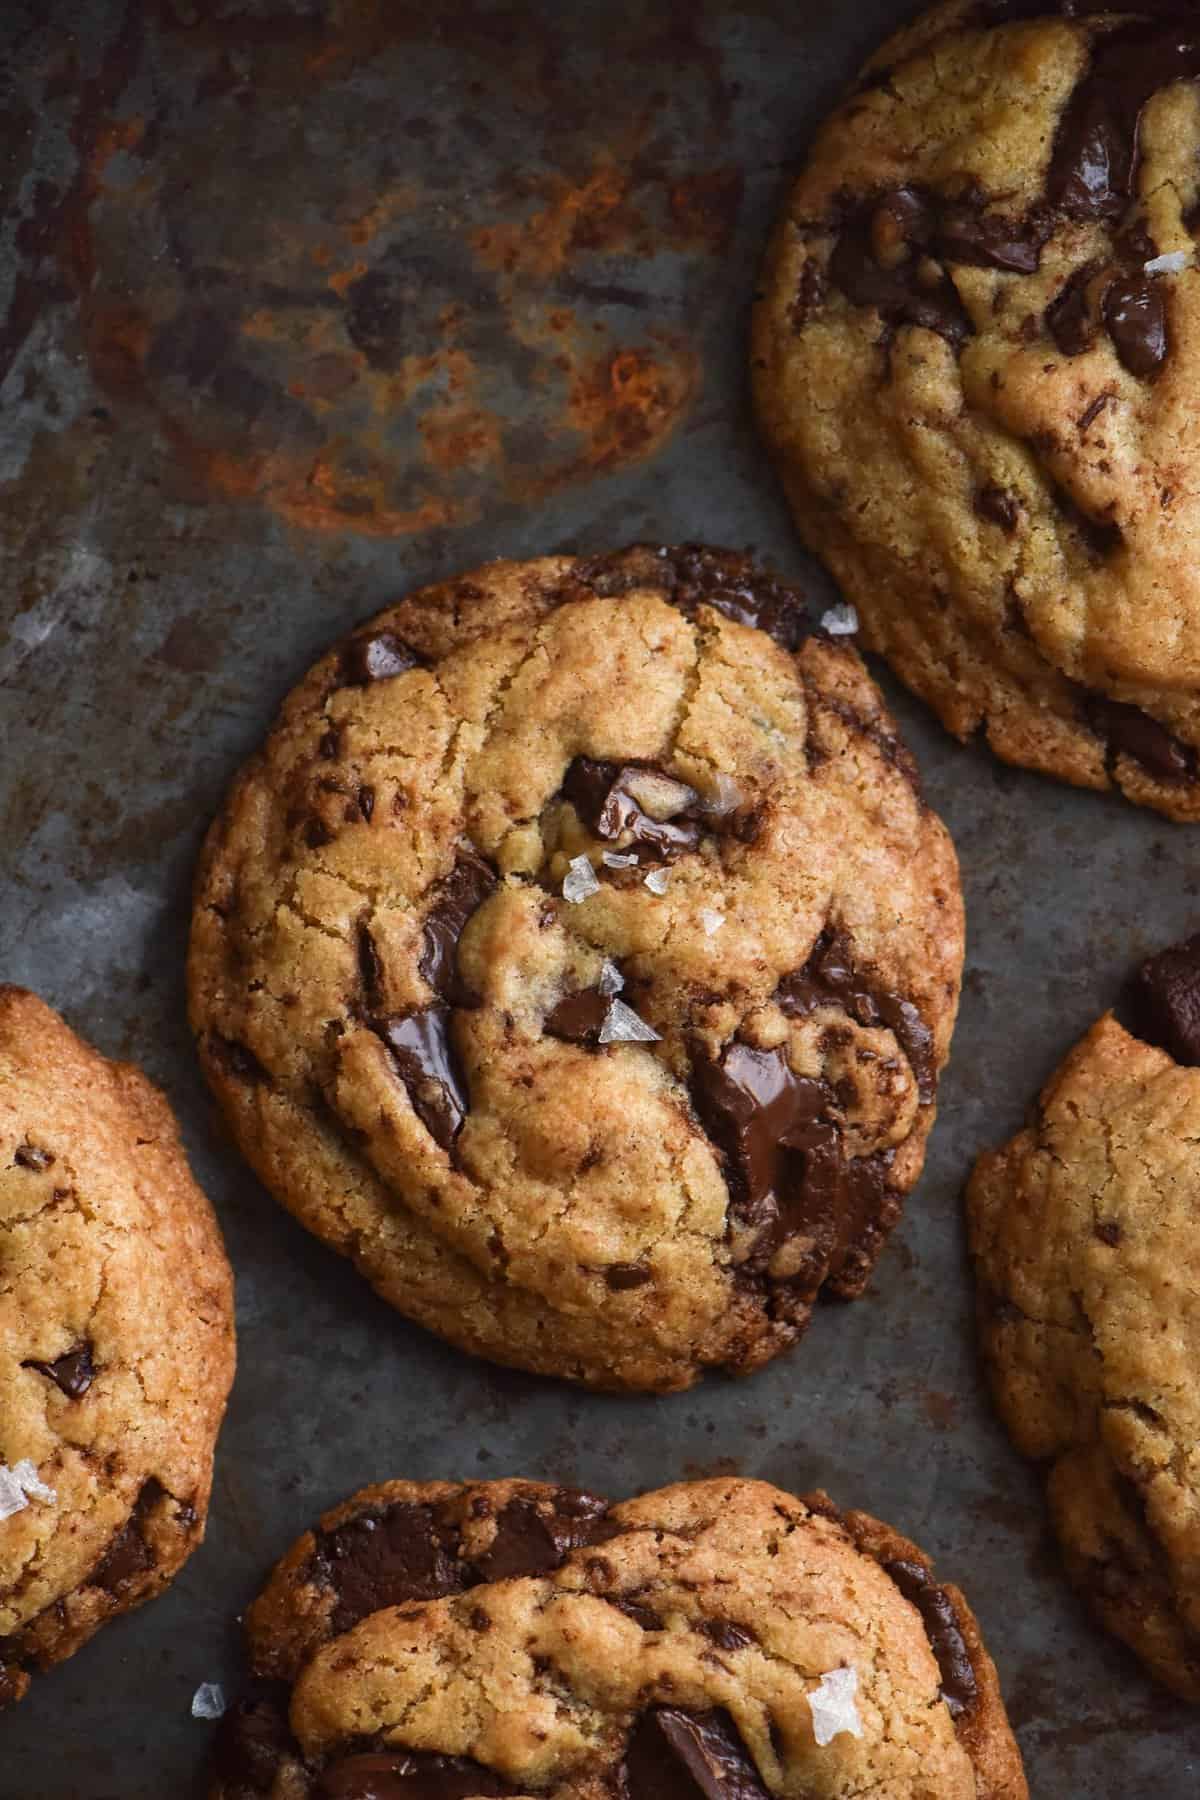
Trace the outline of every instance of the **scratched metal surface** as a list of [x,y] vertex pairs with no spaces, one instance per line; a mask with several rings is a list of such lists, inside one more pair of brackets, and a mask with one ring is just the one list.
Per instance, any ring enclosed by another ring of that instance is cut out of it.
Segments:
[[141,1060],[180,1109],[197,1172],[218,1205],[239,1279],[240,1373],[220,1452],[209,1540],[165,1599],[112,1627],[0,1723],[2,1800],[155,1800],[188,1793],[209,1735],[188,1710],[199,1681],[238,1682],[235,1619],[268,1564],[320,1509],[372,1478],[515,1474],[566,1478],[617,1495],[683,1475],[737,1469],[876,1510],[919,1539],[969,1591],[995,1653],[1038,1797],[1195,1792],[1200,1725],[1088,1625],[1057,1571],[1036,1482],[993,1423],[974,1358],[957,1199],[972,1153],[1014,1128],[1035,1085],[1107,1001],[1132,958],[1196,926],[1196,837],[1108,798],[1072,793],[955,747],[901,694],[896,702],[963,860],[971,935],[964,1008],[927,1173],[863,1303],[821,1314],[802,1348],[750,1381],[663,1400],[604,1400],[473,1363],[400,1321],[266,1198],[226,1143],[198,1079],[185,1026],[182,977],[190,872],[202,829],[284,693],[328,640],[405,587],[497,555],[697,536],[749,547],[813,583],[750,431],[743,374],[745,314],[765,229],[808,129],[904,0],[808,7],[803,0],[405,4],[405,0],[3,0],[0,16],[0,190],[11,210],[0,241],[0,523],[3,545],[0,976],[38,988],[106,1051]]

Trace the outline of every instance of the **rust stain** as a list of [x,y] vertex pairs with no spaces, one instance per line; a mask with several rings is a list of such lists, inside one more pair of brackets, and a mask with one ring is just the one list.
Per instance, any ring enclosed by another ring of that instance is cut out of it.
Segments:
[[483,409],[447,409],[428,413],[421,418],[419,427],[424,441],[426,460],[440,472],[448,475],[463,468],[476,471],[501,461],[503,425],[498,416]]
[[565,418],[586,442],[577,467],[600,472],[621,463],[644,459],[664,443],[691,402],[699,382],[699,358],[683,340],[623,349],[600,357],[574,371]]
[[956,1429],[960,1423],[960,1402],[957,1397],[931,1388],[921,1395],[921,1404],[926,1416],[935,1429],[945,1432]]
[[328,277],[328,286],[343,299],[349,287],[367,273],[369,265],[361,260],[357,260],[348,268],[335,272]]
[[736,229],[744,190],[744,177],[740,169],[730,167],[696,174],[674,184],[670,189],[669,200],[671,215],[681,235],[715,253],[726,247]]

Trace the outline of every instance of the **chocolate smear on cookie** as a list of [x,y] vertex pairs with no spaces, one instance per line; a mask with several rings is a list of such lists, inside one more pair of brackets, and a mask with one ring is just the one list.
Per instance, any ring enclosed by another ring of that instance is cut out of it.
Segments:
[[954,1604],[946,1590],[937,1584],[929,1570],[917,1562],[898,1560],[883,1564],[884,1571],[900,1591],[919,1611],[941,1675],[941,1692],[952,1717],[957,1718],[972,1707],[978,1698],[978,1684]]
[[698,1714],[671,1707],[655,1707],[644,1713],[633,1730],[622,1771],[622,1795],[628,1800],[768,1800],[768,1793],[730,1715],[722,1709]]
[[53,1361],[30,1360],[23,1363],[23,1367],[35,1370],[56,1384],[68,1399],[77,1400],[87,1393],[95,1377],[96,1370],[93,1358],[93,1345],[85,1339],[68,1352]]
[[433,905],[425,920],[419,972],[432,989],[443,999],[455,1004],[468,1004],[472,998],[463,988],[457,969],[458,943],[467,924],[495,887],[496,875],[490,865],[472,851],[461,851],[451,873],[437,886]]
[[462,1067],[449,1035],[451,1008],[440,1001],[425,1008],[373,1021],[372,1028],[387,1046],[394,1066],[409,1095],[414,1111],[440,1146],[448,1150],[461,1129],[470,1107],[469,1092]]

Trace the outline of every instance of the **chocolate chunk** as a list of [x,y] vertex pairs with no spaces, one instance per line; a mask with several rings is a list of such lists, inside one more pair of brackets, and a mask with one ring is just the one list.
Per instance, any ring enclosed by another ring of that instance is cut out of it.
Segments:
[[264,1066],[249,1048],[239,1041],[227,1039],[210,1033],[209,1044],[214,1056],[224,1063],[229,1072],[240,1079],[253,1084],[269,1083],[270,1078]]
[[1113,280],[1105,291],[1102,307],[1105,323],[1123,366],[1138,378],[1149,379],[1156,375],[1165,363],[1168,352],[1166,307],[1162,282],[1143,276]]
[[996,484],[989,484],[977,492],[975,500],[976,511],[1010,535],[1015,531],[1019,522],[1020,510],[1016,498],[1012,493]]
[[1200,1066],[1200,935],[1195,936],[1145,961],[1130,981],[1125,998],[1130,1030],[1142,1040],[1167,1051],[1180,1064],[1190,1067]]
[[695,544],[674,547],[638,544],[580,565],[575,575],[591,592],[604,597],[618,597],[640,588],[667,589],[671,602],[690,618],[700,605],[708,605],[737,622],[761,629],[787,650],[795,651],[809,634],[804,601],[798,593],[769,577],[744,556]]
[[435,1003],[423,1009],[374,1021],[372,1027],[385,1043],[418,1117],[443,1149],[449,1149],[462,1126],[469,1109],[469,1089],[449,1033],[451,1008],[443,1003]]
[[468,1759],[413,1751],[375,1751],[349,1755],[328,1766],[318,1779],[315,1791],[316,1800],[475,1800],[479,1797],[510,1796],[517,1791],[485,1767]]
[[456,1557],[453,1538],[448,1545],[434,1509],[426,1504],[400,1503],[381,1512],[367,1514],[316,1536],[318,1547],[312,1566],[313,1578],[334,1591],[338,1599],[331,1621],[334,1632],[341,1634],[380,1608],[436,1598],[459,1592],[469,1584]]
[[613,1597],[609,1602],[638,1625],[644,1631],[659,1631],[664,1629],[664,1621],[661,1615],[652,1608],[634,1599]]
[[212,1755],[213,1770],[232,1794],[232,1800],[239,1800],[243,1792],[268,1795],[283,1761],[291,1755],[299,1760],[299,1751],[291,1734],[288,1719],[289,1691],[285,1683],[272,1683],[236,1701],[223,1715],[218,1727]]
[[27,1142],[18,1146],[14,1154],[14,1160],[16,1164],[33,1172],[43,1172],[52,1166],[56,1159],[50,1151]]
[[955,1719],[973,1707],[978,1697],[977,1680],[953,1603],[945,1589],[936,1584],[929,1570],[919,1563],[899,1560],[884,1563],[884,1571],[900,1591],[919,1611],[942,1678],[941,1691],[948,1709]]
[[783,979],[775,997],[785,1014],[801,1018],[818,1007],[835,1005],[866,1027],[883,1025],[893,1032],[910,1065],[923,1105],[932,1102],[937,1088],[933,1036],[914,1003],[887,990],[876,987],[854,970],[851,945],[843,936],[829,928],[820,936],[804,968]]
[[356,796],[357,808],[364,821],[369,823],[373,816],[375,804],[375,790],[373,786],[368,784],[359,785]]
[[1090,286],[1099,272],[1099,265],[1092,263],[1083,266],[1069,277],[1057,296],[1047,307],[1044,315],[1047,331],[1060,351],[1069,358],[1082,355],[1092,346],[1096,335],[1096,324],[1092,314]]
[[533,1500],[518,1498],[509,1501],[496,1518],[496,1536],[489,1550],[476,1563],[478,1579],[488,1582],[545,1574],[558,1568],[570,1551],[609,1540],[617,1530],[607,1517],[607,1503],[589,1494],[564,1489],[555,1494],[553,1508],[548,1515]]
[[89,1341],[81,1341],[76,1347],[53,1362],[32,1360],[24,1362],[21,1366],[33,1369],[55,1383],[66,1397],[73,1400],[81,1398],[89,1389],[95,1377],[96,1371],[93,1359],[93,1347]]
[[823,306],[826,295],[826,286],[824,274],[819,264],[810,258],[806,260],[801,270],[796,293],[789,308],[788,316],[793,331],[799,333],[804,329],[813,315]]
[[363,686],[398,676],[420,665],[422,658],[395,633],[385,632],[352,637],[343,648],[340,663],[340,676],[343,685]]
[[715,1646],[728,1652],[736,1651],[757,1642],[755,1635],[745,1628],[724,1620],[702,1621],[698,1628]]
[[460,937],[468,922],[496,885],[496,876],[490,865],[472,851],[460,852],[453,871],[437,887],[433,906],[425,920],[422,951],[418,965],[421,975],[441,998],[455,1004],[468,1004],[473,997],[463,990],[457,971],[457,950]]
[[368,1009],[375,1010],[383,999],[383,969],[382,962],[369,925],[363,922],[358,925],[356,943],[359,974]]
[[698,845],[701,834],[701,826],[694,819],[679,823],[672,819],[659,820],[647,814],[629,789],[640,778],[657,776],[673,785],[683,786],[644,765],[619,765],[576,756],[564,777],[562,792],[589,830],[602,839],[616,841],[628,833],[635,845],[649,849],[653,859],[668,860]]
[[642,1265],[636,1263],[610,1264],[604,1271],[607,1286],[612,1290],[618,1292],[634,1290],[651,1282],[653,1278],[651,1271]]
[[1098,40],[1087,75],[1074,92],[1057,131],[1046,192],[1052,205],[1075,219],[1118,219],[1134,194],[1139,163],[1141,119],[1146,105],[1157,92],[1176,82],[1200,77],[1200,33],[1180,27],[1149,25],[1143,22],[1115,30]]
[[1083,705],[1086,721],[1097,734],[1106,739],[1113,751],[1127,755],[1139,763],[1148,773],[1165,782],[1174,782],[1194,779],[1196,772],[1196,753],[1171,734],[1168,729],[1138,707],[1108,699],[1099,695],[1089,695]]
[[1042,250],[1053,229],[1053,221],[1049,213],[1037,213],[1022,221],[984,212],[980,202],[943,202],[940,207],[934,235],[935,250],[940,257],[952,263],[991,267],[1008,272],[1027,274],[1037,272],[1040,267]]
[[767,1791],[730,1716],[724,1709],[694,1714],[674,1708],[656,1707],[641,1715],[628,1745],[623,1772],[626,1800],[769,1800]]
[[544,1029],[549,1035],[570,1041],[594,1044],[598,1042],[600,1031],[611,1005],[611,996],[603,994],[597,986],[565,994],[544,1021]]
[[[911,325],[938,333],[957,350],[975,330],[949,274],[930,265],[926,252],[933,240],[935,221],[932,205],[914,190],[902,188],[863,204],[845,221],[830,258],[829,273],[834,285],[857,306],[874,308],[892,326]],[[878,259],[889,241],[905,254],[895,261],[890,254],[886,265]]]
[[88,1578],[89,1585],[101,1588],[118,1596],[129,1583],[154,1566],[154,1555],[144,1532],[148,1516],[164,1495],[164,1488],[152,1477],[142,1487],[129,1519],[110,1544],[104,1556]]

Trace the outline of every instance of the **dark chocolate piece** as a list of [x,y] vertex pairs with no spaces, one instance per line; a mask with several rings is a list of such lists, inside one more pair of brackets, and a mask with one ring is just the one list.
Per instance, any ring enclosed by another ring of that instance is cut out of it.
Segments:
[[31,1360],[24,1362],[21,1366],[33,1369],[55,1383],[66,1397],[72,1400],[79,1399],[88,1391],[96,1375],[91,1342],[84,1340],[53,1362]]
[[1047,306],[1044,317],[1048,332],[1060,351],[1069,358],[1084,354],[1094,343],[1097,329],[1091,306],[1090,286],[1099,272],[1099,265],[1092,263],[1082,266],[1069,277],[1054,300]]
[[323,1770],[315,1789],[316,1800],[474,1800],[478,1797],[509,1796],[517,1791],[490,1770],[468,1759],[413,1751],[367,1751],[341,1758]]
[[1015,531],[1019,522],[1020,510],[1016,497],[1010,492],[996,484],[989,484],[978,491],[975,501],[976,512],[1011,535]]
[[1168,345],[1166,307],[1162,282],[1143,275],[1114,279],[1105,290],[1102,307],[1105,323],[1123,366],[1138,378],[1149,379],[1158,374],[1167,359]]
[[118,1595],[134,1579],[154,1566],[154,1555],[144,1533],[148,1515],[161,1500],[165,1491],[156,1479],[152,1478],[143,1484],[130,1517],[111,1542],[103,1557],[88,1579],[88,1584]]
[[937,1090],[933,1037],[916,1006],[906,998],[876,987],[855,971],[851,947],[844,937],[829,928],[820,936],[804,968],[782,980],[777,991],[777,1002],[788,1016],[803,1016],[820,1006],[835,1005],[865,1026],[885,1026],[893,1032],[912,1069],[922,1104],[931,1103]]
[[[830,259],[829,278],[855,305],[874,308],[892,326],[911,325],[938,333],[957,350],[975,330],[949,274],[928,261],[935,228],[934,212],[930,203],[912,188],[903,188],[866,202],[851,214],[842,227]],[[886,241],[892,243],[896,260],[885,266],[876,253]]]
[[1037,272],[1040,267],[1042,250],[1053,229],[1053,221],[1048,213],[1038,212],[1022,220],[985,212],[981,196],[973,200],[940,203],[934,237],[935,253],[952,263],[995,268],[1007,272],[1027,274]]
[[1117,29],[1097,40],[1089,72],[1072,95],[1057,132],[1046,193],[1051,204],[1074,219],[1118,219],[1133,196],[1139,163],[1141,118],[1147,103],[1159,91],[1178,81],[1200,78],[1200,34],[1180,24],[1163,26],[1143,22]]
[[1144,962],[1128,984],[1125,1009],[1131,1031],[1142,1040],[1167,1051],[1180,1064],[1190,1067],[1200,1066],[1200,934],[1162,952]]
[[273,1683],[237,1700],[224,1714],[217,1729],[212,1756],[213,1771],[238,1800],[244,1792],[268,1795],[283,1761],[290,1755],[299,1760],[300,1752],[292,1736],[288,1721],[289,1688],[283,1683]]
[[467,1004],[472,997],[463,991],[457,972],[457,951],[459,940],[468,922],[496,886],[496,876],[490,865],[472,851],[460,852],[453,871],[437,887],[433,906],[426,918],[423,933],[423,947],[418,966],[422,976],[439,997],[455,1004]]
[[724,1709],[697,1714],[670,1707],[656,1707],[643,1714],[635,1727],[627,1750],[623,1772],[623,1792],[628,1800],[768,1800],[768,1794],[731,1717]]
[[618,1292],[634,1290],[651,1282],[653,1278],[651,1270],[637,1263],[610,1264],[604,1271],[607,1286],[612,1290]]
[[224,1063],[229,1072],[240,1079],[253,1084],[269,1083],[270,1079],[267,1070],[251,1050],[239,1041],[224,1038],[216,1034],[210,1034],[209,1045],[215,1056]]
[[384,631],[378,633],[352,637],[344,646],[340,661],[341,684],[349,686],[363,686],[396,677],[420,665],[422,658],[395,633]]
[[742,555],[695,544],[672,547],[640,544],[593,560],[579,567],[577,576],[594,594],[617,598],[639,587],[667,588],[671,602],[690,617],[700,605],[708,605],[737,622],[762,630],[788,651],[795,651],[810,633],[804,603],[799,594],[768,576]]
[[469,1092],[461,1065],[449,1035],[452,1008],[437,1001],[424,1009],[376,1020],[372,1027],[385,1043],[418,1117],[443,1149],[449,1149],[462,1126],[470,1107]]
[[618,1529],[609,1521],[607,1503],[589,1494],[564,1489],[555,1494],[553,1510],[548,1516],[532,1499],[512,1498],[498,1516],[496,1538],[488,1551],[477,1560],[477,1579],[487,1582],[545,1574],[558,1568],[570,1551],[609,1540]]
[[359,923],[356,940],[358,969],[368,1010],[373,1011],[378,1008],[383,998],[383,969],[382,962],[369,925],[365,921]]
[[14,1160],[16,1164],[33,1172],[42,1172],[54,1165],[55,1157],[50,1151],[27,1142],[18,1146],[14,1154]]
[[334,1632],[341,1634],[375,1611],[413,1601],[428,1600],[459,1592],[469,1584],[433,1508],[419,1503],[400,1503],[381,1512],[367,1514],[316,1536],[318,1547],[312,1566],[313,1578],[334,1591],[338,1599],[331,1621]]
[[593,1044],[598,1042],[599,1034],[612,1002],[610,996],[601,993],[598,986],[565,994],[543,1021],[546,1034],[569,1041]]
[[750,1630],[725,1620],[702,1621],[698,1628],[716,1647],[728,1652],[734,1652],[758,1641]]
[[919,1563],[897,1559],[883,1564],[884,1571],[902,1593],[919,1611],[942,1678],[941,1692],[951,1716],[957,1718],[974,1706],[978,1697],[978,1683],[955,1608],[946,1590],[937,1584],[929,1570]]
[[1096,695],[1089,695],[1084,704],[1085,719],[1092,729],[1107,740],[1112,750],[1129,756],[1140,764],[1148,773],[1165,782],[1175,782],[1193,779],[1196,773],[1196,753],[1177,738],[1164,726],[1138,707]]
[[[650,818],[627,789],[627,783],[649,772],[645,765],[619,765],[577,756],[569,767],[563,781],[563,795],[575,808],[582,822],[598,837],[614,842],[627,832],[638,847],[640,860],[668,860],[697,846],[701,835],[701,825],[682,814],[683,822]],[[643,846],[652,853],[651,859],[640,855]]]

